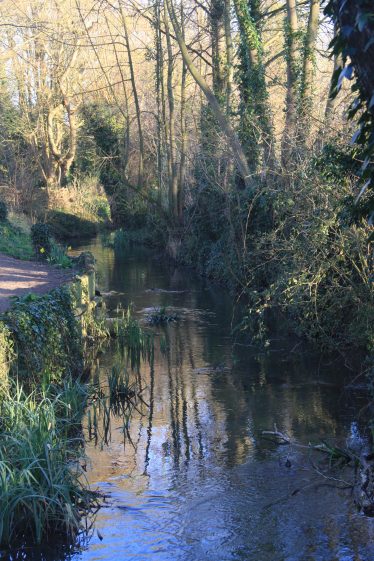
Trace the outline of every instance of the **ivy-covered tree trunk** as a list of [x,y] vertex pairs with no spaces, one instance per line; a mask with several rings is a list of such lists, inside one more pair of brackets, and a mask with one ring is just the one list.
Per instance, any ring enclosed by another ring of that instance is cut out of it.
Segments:
[[176,145],[175,122],[175,105],[173,83],[173,54],[169,26],[169,17],[167,11],[166,5],[164,5],[164,22],[166,39],[167,53],[167,95],[169,111],[169,117],[168,121],[169,129],[169,211],[171,217],[176,220],[178,216],[178,192],[179,188],[178,181],[178,167],[176,157]]
[[309,138],[311,126],[311,119],[313,107],[314,77],[315,79],[315,56],[317,37],[319,26],[320,4],[322,0],[310,0],[310,6],[308,22],[304,41],[302,71],[301,75],[299,109],[299,129],[298,133],[299,143],[301,147],[305,146]]
[[229,113],[231,108],[231,96],[232,92],[233,72],[233,43],[231,29],[231,0],[225,0],[225,32],[226,54],[226,112]]
[[212,65],[213,87],[213,91],[220,103],[224,103],[227,91],[227,70],[226,53],[225,30],[225,0],[212,0],[210,13],[212,46]]
[[238,54],[239,58],[238,78],[240,94],[240,135],[252,172],[257,171],[259,164],[268,162],[273,153],[273,142],[271,112],[268,102],[268,94],[262,57],[263,49],[259,23],[260,17],[259,0],[234,0],[235,11],[239,25],[240,37]]

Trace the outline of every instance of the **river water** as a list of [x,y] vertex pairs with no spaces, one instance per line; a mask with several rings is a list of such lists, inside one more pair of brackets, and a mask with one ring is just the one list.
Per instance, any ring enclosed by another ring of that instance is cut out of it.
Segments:
[[[277,427],[299,443],[319,442],[324,439],[341,443],[355,435],[358,413],[365,402],[365,395],[346,386],[355,375],[332,359],[328,361],[306,349],[281,329],[268,349],[261,352],[254,346],[234,345],[231,326],[233,299],[224,291],[189,271],[177,268],[150,251],[137,247],[116,252],[98,239],[79,249],[91,249],[97,260],[99,289],[104,293],[110,314],[119,304],[126,308],[132,302],[137,317],[142,322],[152,306],[166,306],[179,314],[179,321],[157,329],[155,361],[152,369],[146,361],[141,367],[144,400],[151,406],[132,416],[130,427],[132,446],[128,441],[124,447],[120,421],[113,420],[111,443],[105,445],[87,444],[89,481],[108,495],[107,505],[98,512],[92,537],[83,549],[67,556],[73,561],[177,561],[374,561],[374,522],[356,512],[349,490],[339,488],[352,474],[337,472],[336,477],[345,481],[333,482],[315,471],[316,458],[305,448],[278,446],[261,439],[261,431]],[[100,372],[114,362],[115,349],[109,349],[100,358]],[[156,347],[161,335],[166,341],[168,350],[162,354]],[[58,561],[68,558],[55,553],[51,558]]]

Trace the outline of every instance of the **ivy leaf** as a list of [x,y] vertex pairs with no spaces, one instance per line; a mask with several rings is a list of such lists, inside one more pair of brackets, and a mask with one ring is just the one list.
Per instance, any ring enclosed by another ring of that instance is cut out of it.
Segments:
[[341,27],[341,31],[343,36],[347,38],[351,35],[354,30],[353,26],[347,25],[345,25]]

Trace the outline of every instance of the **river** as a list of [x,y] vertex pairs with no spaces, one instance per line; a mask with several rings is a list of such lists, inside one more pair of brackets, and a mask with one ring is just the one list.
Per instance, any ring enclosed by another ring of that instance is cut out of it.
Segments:
[[[165,306],[178,312],[180,321],[157,328],[156,344],[161,335],[166,338],[168,350],[163,353],[156,350],[153,368],[145,361],[141,366],[144,399],[151,406],[132,416],[130,427],[132,443],[124,443],[119,421],[113,420],[112,439],[108,446],[87,442],[89,481],[109,496],[106,505],[98,513],[91,538],[82,549],[64,556],[56,553],[49,557],[54,560],[89,561],[319,561],[372,561],[374,557],[374,521],[358,514],[348,489],[342,489],[350,471],[335,475],[344,481],[334,482],[316,472],[314,461],[307,449],[276,446],[261,438],[261,431],[278,427],[300,444],[317,443],[322,439],[342,443],[355,434],[357,416],[366,398],[364,392],[346,387],[355,374],[343,368],[339,361],[329,360],[307,349],[283,329],[264,352],[253,346],[235,345],[232,333],[232,299],[225,291],[187,270],[175,267],[153,252],[139,247],[116,251],[97,239],[78,249],[89,249],[96,256],[99,288],[105,295],[110,314],[120,305],[126,308],[132,302],[136,316],[143,322],[151,307]],[[100,357],[99,374],[112,364],[115,351],[111,348]]]

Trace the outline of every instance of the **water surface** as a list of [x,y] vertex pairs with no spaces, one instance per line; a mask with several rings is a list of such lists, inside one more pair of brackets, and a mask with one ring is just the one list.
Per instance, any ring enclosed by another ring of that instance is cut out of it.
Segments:
[[[74,561],[128,561],[132,560],[177,561],[374,561],[374,522],[357,513],[348,490],[339,490],[314,471],[309,451],[276,446],[261,439],[261,431],[276,426],[300,443],[317,442],[324,438],[344,443],[351,434],[365,395],[344,387],[355,375],[330,358],[329,362],[307,350],[283,330],[266,352],[260,352],[253,346],[235,346],[231,333],[232,303],[229,294],[192,273],[166,262],[158,255],[138,247],[119,252],[107,247],[98,239],[89,245],[97,260],[99,287],[105,295],[109,311],[114,314],[117,306],[132,304],[141,321],[153,306],[167,306],[179,312],[180,321],[159,329],[156,344],[161,335],[166,338],[168,350],[165,355],[157,350],[153,367],[146,363],[141,366],[142,382],[145,387],[144,398],[151,407],[133,415],[130,431],[134,446],[124,446],[120,420],[113,420],[111,443],[107,446],[86,445],[90,463],[88,474],[91,483],[109,495],[108,504],[98,514],[92,538],[83,550],[68,557]],[[110,366],[115,359],[113,348],[100,357],[100,372]],[[66,558],[55,553],[53,561]]]

